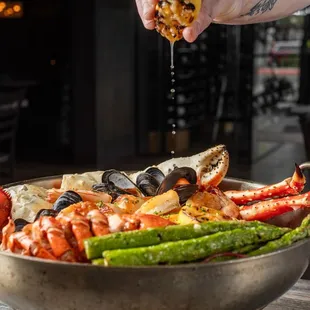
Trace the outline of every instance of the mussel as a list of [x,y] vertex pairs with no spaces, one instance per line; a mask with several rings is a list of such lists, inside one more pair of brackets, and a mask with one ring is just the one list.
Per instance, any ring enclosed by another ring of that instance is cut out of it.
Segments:
[[23,219],[17,219],[14,221],[15,227],[15,232],[19,232],[23,230],[22,229],[27,225],[30,224],[29,222]]
[[93,191],[104,192],[108,194],[112,197],[112,200],[114,200],[120,195],[128,194],[129,193],[122,189],[115,186],[113,182],[108,182],[110,183],[102,183],[93,185],[92,188]]
[[130,180],[125,174],[117,170],[112,169],[104,172],[102,176],[102,184],[95,184],[92,188],[92,190],[105,192],[112,196],[113,199],[115,199],[119,196],[125,194],[139,196],[143,196],[144,194],[137,186],[137,185]]
[[179,196],[181,206],[182,205],[198,190],[198,185],[196,184],[186,184],[184,185],[180,185],[173,189],[178,193]]
[[165,178],[165,176],[162,172],[162,171],[155,167],[152,167],[148,169],[143,173],[139,174],[136,180],[137,185],[144,194],[144,195],[149,196],[155,196],[158,188]]
[[55,210],[51,209],[41,209],[37,214],[34,221],[38,220],[38,219],[43,216],[47,216],[56,217],[57,216],[59,212]]
[[[176,168],[168,174],[161,184],[157,190],[156,194],[159,195],[164,193],[173,188],[178,193],[180,200],[181,205],[186,202],[188,198],[189,198],[198,190],[197,179],[196,171],[194,169],[187,167],[183,167],[179,168]],[[178,185],[177,184],[180,179],[186,179],[188,182],[188,184],[184,184]]]
[[147,196],[155,196],[158,188],[160,185],[160,183],[151,175],[147,173],[141,173],[137,178],[137,185],[143,193]]
[[[138,187],[148,196],[153,196],[163,194],[171,189],[173,189],[179,194],[180,200],[181,205],[198,190],[196,170],[188,167],[180,167],[182,168],[175,167],[166,177],[161,170],[155,167],[152,167],[137,176],[136,182]],[[176,185],[180,179],[186,179],[189,184]]]
[[73,191],[67,191],[61,195],[55,202],[52,209],[58,212],[59,212],[64,209],[73,204],[83,201],[80,195]]
[[[161,194],[175,187],[175,186],[180,179],[186,179],[190,185],[191,183],[192,185],[197,183],[197,177],[196,172],[194,169],[187,167],[182,167],[180,168],[176,168],[166,176],[166,177],[162,182],[157,190],[157,195]],[[183,185],[186,186],[187,184]]]
[[160,183],[165,179],[165,175],[159,168],[155,167],[151,167],[149,168],[144,172],[151,175]]
[[[151,167],[139,174],[135,180],[136,184],[128,178],[128,176],[121,172],[113,169],[104,172],[102,178],[102,183],[93,185],[92,189],[95,191],[100,191],[105,192],[112,196],[114,201],[118,196],[123,195],[148,196],[148,197],[163,194],[173,188],[178,193],[182,204],[198,190],[196,170],[188,167],[180,167],[182,168],[175,167],[166,177],[161,170],[156,167]],[[186,179],[188,183],[179,185],[177,184],[180,179]]]

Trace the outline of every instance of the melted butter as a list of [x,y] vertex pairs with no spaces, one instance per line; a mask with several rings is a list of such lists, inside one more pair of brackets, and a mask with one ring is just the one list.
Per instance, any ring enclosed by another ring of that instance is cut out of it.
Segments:
[[[171,99],[174,105],[175,106],[175,94],[176,91],[174,87],[175,80],[174,77],[175,74],[174,69],[174,42],[170,42],[170,56],[171,64],[170,62],[171,78],[171,87],[170,91],[171,95]],[[176,144],[176,128],[175,119],[174,122],[172,125],[172,144],[171,157],[173,158],[175,154]],[[175,107],[174,108],[175,113],[176,111],[176,107]]]

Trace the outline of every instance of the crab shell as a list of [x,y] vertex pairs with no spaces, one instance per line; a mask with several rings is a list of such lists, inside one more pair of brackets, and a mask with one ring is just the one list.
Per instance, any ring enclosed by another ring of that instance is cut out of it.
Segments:
[[[173,158],[155,166],[159,169],[166,175],[167,175],[173,170],[177,167],[189,167],[195,170],[197,174],[198,183],[205,187],[212,186],[216,186],[221,183],[221,182],[226,175],[229,167],[229,154],[226,149],[225,145],[217,145],[217,146],[210,148],[205,151],[192,156],[188,157]],[[149,167],[147,169],[129,175],[129,178],[135,183],[138,175],[141,173],[146,171]]]

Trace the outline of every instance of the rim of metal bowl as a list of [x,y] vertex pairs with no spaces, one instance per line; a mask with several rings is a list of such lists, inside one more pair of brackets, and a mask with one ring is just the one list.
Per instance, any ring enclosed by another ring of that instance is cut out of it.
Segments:
[[[255,256],[251,257],[240,258],[235,260],[231,260],[220,262],[212,262],[206,263],[200,262],[169,265],[135,266],[116,266],[109,267],[94,265],[87,263],[76,263],[56,261],[48,260],[34,257],[30,257],[3,251],[0,251],[0,255],[22,260],[31,261],[35,263],[46,265],[63,266],[70,268],[97,268],[122,271],[123,270],[132,271],[170,269],[192,269],[211,268],[215,266],[221,266],[239,264],[261,259],[267,258],[271,256],[280,255],[284,252],[291,251],[306,244],[306,243],[310,243],[310,238],[297,242],[291,245],[269,253]],[[41,177],[20,181],[15,182],[3,185],[3,188],[7,188],[13,186],[42,181],[47,181],[53,179],[62,178],[64,175],[57,175],[53,176],[49,176]],[[260,185],[264,186],[264,184],[257,183],[253,181],[249,181],[244,179],[229,177],[223,179],[249,183],[250,184]]]

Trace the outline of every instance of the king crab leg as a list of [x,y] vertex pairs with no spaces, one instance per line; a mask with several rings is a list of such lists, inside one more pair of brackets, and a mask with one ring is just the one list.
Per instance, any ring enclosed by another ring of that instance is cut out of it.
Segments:
[[245,206],[240,207],[240,214],[243,219],[249,221],[257,220],[261,221],[265,221],[275,216],[298,209],[303,208],[310,208],[310,191],[304,194],[281,198],[276,199],[272,199],[268,201],[262,201],[251,205]]
[[10,194],[0,187],[0,230],[2,230],[2,229],[8,222],[12,207],[12,200]]
[[238,191],[234,190],[230,191],[226,191],[225,194],[227,196],[238,205],[243,205],[251,202],[264,200],[272,198],[297,195],[303,190],[306,182],[306,179],[301,170],[299,166],[295,163],[295,171],[292,177],[286,179],[279,183],[252,190]]

